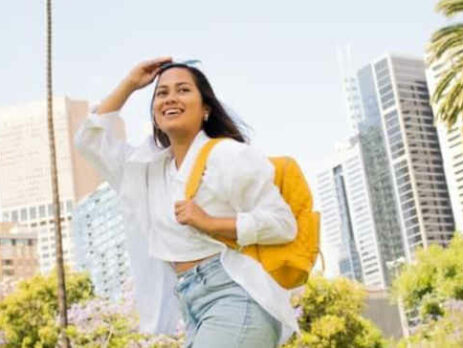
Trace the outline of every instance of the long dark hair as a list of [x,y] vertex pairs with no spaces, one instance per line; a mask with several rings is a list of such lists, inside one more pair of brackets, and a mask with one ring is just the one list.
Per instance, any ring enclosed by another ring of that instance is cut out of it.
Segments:
[[207,122],[203,122],[202,128],[209,137],[213,138],[222,137],[226,137],[234,139],[240,142],[248,142],[249,140],[245,132],[248,127],[241,120],[231,117],[217,98],[207,78],[199,69],[180,63],[170,63],[162,67],[158,75],[150,105],[150,112],[153,124],[153,135],[155,144],[163,148],[170,146],[170,141],[168,137],[157,125],[155,120],[153,107],[160,75],[165,71],[172,68],[177,67],[185,68],[190,72],[197,87],[201,95],[204,104],[208,105],[210,109],[209,117]]

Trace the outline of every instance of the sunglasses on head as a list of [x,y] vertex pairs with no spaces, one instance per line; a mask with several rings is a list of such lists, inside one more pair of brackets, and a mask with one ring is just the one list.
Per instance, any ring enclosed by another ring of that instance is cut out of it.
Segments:
[[168,62],[161,65],[161,69],[167,68],[171,66],[190,66],[194,67],[200,65],[202,62],[200,60],[196,59],[191,59],[187,60],[171,62]]

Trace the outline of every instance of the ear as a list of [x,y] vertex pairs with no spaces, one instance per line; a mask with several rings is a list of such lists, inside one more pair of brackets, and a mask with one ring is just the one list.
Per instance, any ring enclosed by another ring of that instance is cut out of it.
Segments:
[[212,109],[209,105],[205,104],[204,105],[204,110],[206,113],[210,113]]

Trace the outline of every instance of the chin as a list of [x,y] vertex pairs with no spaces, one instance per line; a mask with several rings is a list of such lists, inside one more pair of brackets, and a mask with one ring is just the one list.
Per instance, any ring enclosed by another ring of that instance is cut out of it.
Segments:
[[168,127],[163,127],[162,131],[166,134],[167,134],[169,138],[172,137],[176,137],[185,135],[190,133],[189,129],[183,125],[171,125]]

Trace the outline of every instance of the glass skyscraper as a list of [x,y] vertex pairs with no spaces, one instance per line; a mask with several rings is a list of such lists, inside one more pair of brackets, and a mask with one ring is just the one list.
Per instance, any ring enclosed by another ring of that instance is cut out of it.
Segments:
[[74,212],[74,235],[76,250],[76,259],[75,263],[79,270],[89,270],[97,294],[112,299],[116,299],[120,297],[122,290],[122,286],[130,274],[129,258],[125,243],[126,238],[124,221],[121,210],[121,203],[116,193],[108,184],[104,183],[99,186],[96,191],[79,202]]
[[386,265],[404,256],[411,262],[415,248],[421,246],[425,247],[432,243],[447,244],[453,234],[454,222],[436,129],[433,124],[433,114],[430,107],[423,60],[394,55],[387,55],[360,69],[354,76],[344,77],[349,122],[353,125],[351,137],[330,167],[320,172],[317,178],[317,187],[322,216],[322,243],[338,251],[339,274],[360,280],[368,286],[387,287],[392,279]]

